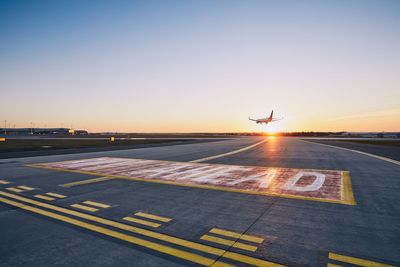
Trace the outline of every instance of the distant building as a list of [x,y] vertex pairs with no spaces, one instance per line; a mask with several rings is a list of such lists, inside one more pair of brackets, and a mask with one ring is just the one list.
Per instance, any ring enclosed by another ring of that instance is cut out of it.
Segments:
[[85,130],[74,130],[74,134],[77,135],[88,135],[89,133]]
[[72,130],[68,128],[0,128],[0,134],[5,134],[10,135],[8,134],[17,135],[67,135],[71,134],[82,135],[86,135],[89,133],[85,130]]

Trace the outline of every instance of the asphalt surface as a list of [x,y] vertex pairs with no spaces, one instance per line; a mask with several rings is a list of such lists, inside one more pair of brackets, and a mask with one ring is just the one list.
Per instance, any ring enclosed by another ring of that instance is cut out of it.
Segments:
[[[330,140],[308,140],[315,142],[323,144],[331,145],[345,148],[350,149],[361,151],[373,154],[390,158],[395,160],[400,161],[400,146],[390,146],[376,142],[376,144],[369,144],[353,142],[348,141]],[[386,141],[381,141],[379,142],[384,143]],[[397,142],[400,139],[396,139]]]
[[[143,141],[143,143],[131,144],[124,145],[118,144],[116,145],[106,144],[103,146],[91,147],[69,148],[56,148],[52,147],[48,148],[36,148],[25,151],[0,151],[0,159],[44,156],[51,155],[70,154],[74,154],[105,151],[121,150],[142,148],[149,147],[155,147],[174,145],[197,143],[206,142],[211,142],[219,139],[209,139],[205,138],[201,139],[192,138],[194,139],[160,138],[155,138],[150,140],[149,142]],[[35,139],[25,139],[28,140],[53,140],[56,138],[50,139],[41,139],[37,138]],[[63,140],[72,140],[65,138],[59,138],[60,142],[63,142]],[[85,140],[90,138],[82,139],[80,140]],[[151,142],[156,141],[158,142]]]
[[[332,263],[341,266],[373,266],[371,262],[399,267],[400,261],[400,165],[352,152],[303,141],[296,138],[269,138],[266,142],[247,150],[211,159],[206,163],[248,166],[261,166],[349,171],[356,205],[347,205],[281,197],[250,194],[138,181],[115,179],[70,187],[59,186],[63,184],[99,177],[92,175],[29,167],[25,164],[105,157],[115,157],[175,161],[185,162],[227,153],[249,146],[260,141],[260,137],[251,137],[209,142],[113,151],[6,159],[0,160],[0,179],[10,184],[0,184],[1,199],[0,204],[0,266],[186,266],[217,265],[222,262],[241,266],[279,264],[286,266],[327,266]],[[262,238],[261,243],[232,239],[256,248],[255,252],[232,246],[200,239],[214,228]],[[154,228],[122,220],[127,216],[136,217],[135,212],[142,212],[168,218],[172,221],[146,220],[159,223],[160,227]],[[133,233],[121,228],[107,225],[98,218],[133,226],[163,235],[164,241],[148,234]],[[69,205],[82,203],[87,200],[109,205],[96,211],[87,211],[74,208]],[[35,195],[44,195],[48,192],[62,194],[66,198],[55,198],[51,201],[39,199]],[[174,238],[207,246],[203,249],[177,242]],[[7,187],[27,186],[35,189],[12,192]],[[68,210],[54,210],[54,207],[62,207]],[[90,214],[96,218],[86,218],[84,214]],[[129,239],[130,235],[141,240]],[[81,214],[69,214],[78,210]],[[40,205],[51,203],[52,207]]]

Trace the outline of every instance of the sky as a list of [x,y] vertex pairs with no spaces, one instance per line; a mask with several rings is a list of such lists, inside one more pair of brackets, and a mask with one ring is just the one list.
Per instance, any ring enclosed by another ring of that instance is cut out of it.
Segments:
[[[400,131],[400,1],[377,0],[299,1],[224,1],[187,0],[175,1],[79,1],[75,0],[61,1],[6,1],[0,0],[0,128],[5,122],[12,127],[68,127],[93,131],[142,132],[229,132],[280,131]],[[248,120],[249,116],[256,118],[268,116],[273,108],[275,115],[285,119],[270,125],[258,125]]]

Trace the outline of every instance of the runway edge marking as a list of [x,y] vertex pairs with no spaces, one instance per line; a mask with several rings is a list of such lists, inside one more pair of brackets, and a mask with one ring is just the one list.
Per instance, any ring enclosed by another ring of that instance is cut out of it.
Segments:
[[357,150],[345,148],[337,146],[330,145],[313,142],[301,139],[302,141],[310,143],[328,147],[339,149],[356,153],[364,155],[378,159],[388,162],[398,165],[400,165],[400,161],[398,161],[385,157],[369,153]]
[[232,151],[207,157],[194,160],[188,162],[195,163],[200,163],[206,161],[212,160],[214,159],[232,155],[235,154],[251,149],[268,141],[268,139],[265,139],[261,141],[243,148],[242,148]]

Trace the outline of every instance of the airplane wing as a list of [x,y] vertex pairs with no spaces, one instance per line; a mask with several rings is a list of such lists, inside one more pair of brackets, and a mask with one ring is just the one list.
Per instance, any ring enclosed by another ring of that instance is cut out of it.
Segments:
[[258,121],[249,117],[248,119],[252,121]]
[[275,119],[271,120],[273,121],[278,121],[284,119],[282,118],[277,118]]

